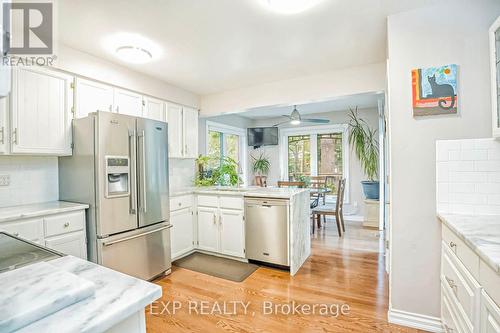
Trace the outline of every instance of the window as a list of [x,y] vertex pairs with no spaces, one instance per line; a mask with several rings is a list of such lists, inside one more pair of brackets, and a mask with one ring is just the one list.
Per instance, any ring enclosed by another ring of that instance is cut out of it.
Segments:
[[[242,178],[245,179],[246,169],[246,159],[244,153],[246,142],[246,130],[239,128],[213,122],[207,121],[206,132],[206,141],[207,145],[206,150],[208,156],[217,157],[221,160],[225,157],[229,157],[236,161],[239,165],[242,173],[243,173]],[[220,162],[216,160],[209,166],[214,168],[218,167]]]
[[[327,178],[327,186],[335,193],[338,181],[343,178],[348,178],[348,148],[347,125],[327,125],[311,127],[283,129],[281,132],[281,157],[282,179],[287,179],[291,181],[307,181],[310,176],[323,176]],[[346,199],[349,198],[348,193],[348,189],[346,186]]]

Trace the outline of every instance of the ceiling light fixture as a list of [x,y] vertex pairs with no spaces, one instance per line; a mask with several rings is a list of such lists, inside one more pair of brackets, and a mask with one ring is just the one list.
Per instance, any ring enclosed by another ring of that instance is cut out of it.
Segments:
[[125,62],[136,64],[143,64],[156,59],[161,55],[161,48],[155,43],[149,39],[138,34],[132,33],[117,33],[103,38],[101,45],[111,54]]
[[288,14],[288,15],[300,13],[305,11],[319,4],[322,0],[261,0],[268,8],[278,13],[283,14]]
[[140,64],[148,62],[152,60],[152,56],[151,52],[143,48],[134,46],[120,46],[115,51],[118,57],[124,61],[136,64]]

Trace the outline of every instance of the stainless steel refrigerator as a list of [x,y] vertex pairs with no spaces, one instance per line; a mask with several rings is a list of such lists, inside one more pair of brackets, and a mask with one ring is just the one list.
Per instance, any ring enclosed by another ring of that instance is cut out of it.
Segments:
[[98,111],[85,118],[73,120],[73,156],[59,158],[59,177],[60,199],[89,204],[90,208],[87,213],[87,239],[89,260],[124,273],[144,279],[150,279],[165,272],[169,273],[171,267],[169,207],[168,152],[168,123],[113,113]]

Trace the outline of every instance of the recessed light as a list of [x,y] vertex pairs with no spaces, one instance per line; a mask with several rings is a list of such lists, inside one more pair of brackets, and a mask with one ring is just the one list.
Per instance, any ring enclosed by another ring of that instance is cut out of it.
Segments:
[[307,10],[319,4],[322,0],[261,0],[268,8],[278,13],[283,14],[296,14]]
[[151,52],[143,48],[134,46],[120,46],[115,51],[118,57],[127,62],[138,64],[146,63],[152,60],[152,56]]
[[153,41],[141,35],[134,33],[119,33],[102,38],[102,45],[109,53],[123,61],[134,64],[141,64],[149,62],[158,58],[161,54],[161,48]]

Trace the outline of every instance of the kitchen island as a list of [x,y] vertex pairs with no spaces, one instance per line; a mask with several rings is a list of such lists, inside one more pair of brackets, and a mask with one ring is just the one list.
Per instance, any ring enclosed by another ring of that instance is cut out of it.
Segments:
[[245,242],[245,235],[249,232],[245,214],[244,203],[246,198],[275,199],[288,201],[288,264],[291,275],[295,275],[311,253],[310,226],[310,195],[308,189],[288,188],[234,187],[194,187],[176,190],[171,192],[172,247],[172,253],[173,261],[194,252],[202,252],[229,257],[234,259],[247,261],[248,246]]
[[[103,332],[110,333],[145,333],[145,322],[144,307],[161,297],[162,292],[160,287],[151,283],[132,277],[72,256],[65,256],[44,262],[44,266],[51,266],[54,270],[67,272],[76,279],[84,280],[94,287],[93,294],[42,318],[24,318],[29,324],[13,332],[19,333],[26,333],[30,332],[45,333],[59,332],[70,333],[99,333]],[[31,299],[34,303],[40,295],[50,296],[49,292],[43,290],[51,290],[51,279],[44,279],[40,277],[37,283],[47,283],[46,287],[43,285],[31,286],[27,284],[23,289],[23,293],[19,293],[18,289],[6,290],[6,295],[2,294],[21,314],[24,309],[33,304],[22,304],[21,300]],[[1,274],[9,274],[17,271],[13,270]],[[17,320],[22,319],[14,310],[17,316]],[[21,271],[29,265],[18,269]],[[27,277],[25,281],[30,281]]]

